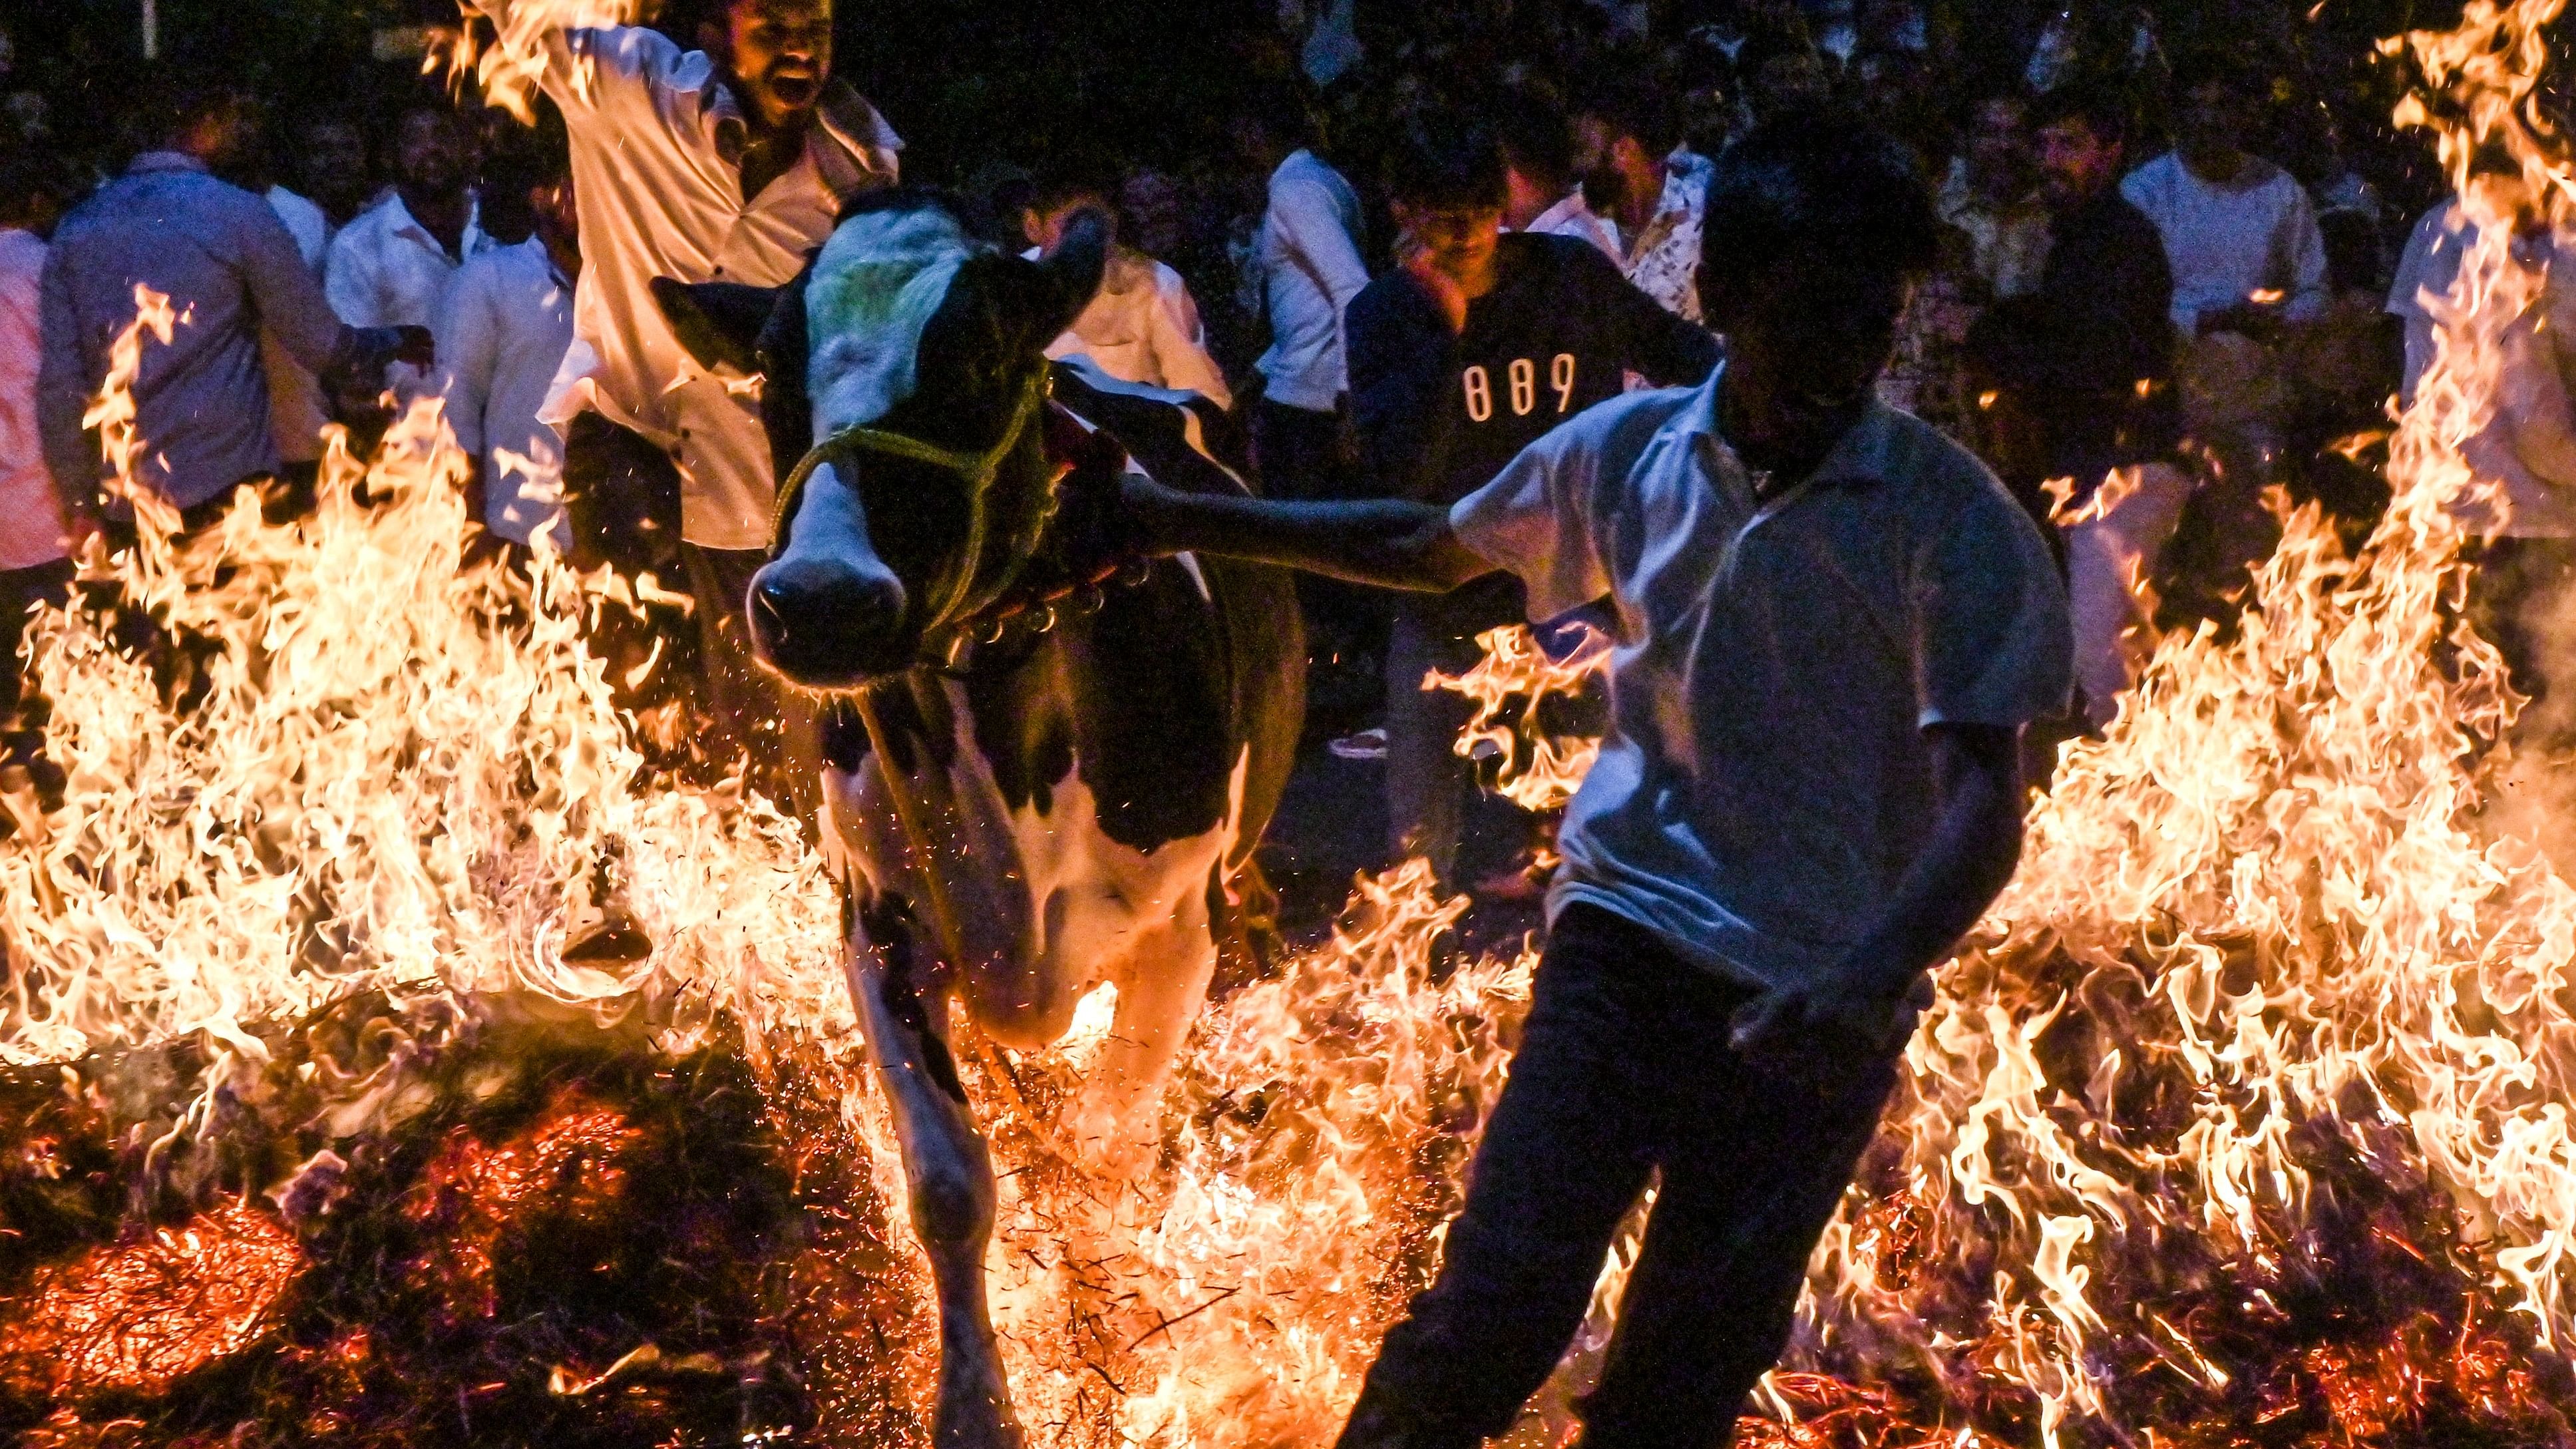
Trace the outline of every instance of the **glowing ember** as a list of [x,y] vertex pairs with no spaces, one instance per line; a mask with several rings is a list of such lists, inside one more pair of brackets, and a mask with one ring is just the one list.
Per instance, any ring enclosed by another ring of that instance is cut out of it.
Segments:
[[175,1227],[157,1229],[135,1244],[97,1248],[41,1273],[18,1299],[0,1333],[0,1384],[61,1403],[109,1391],[158,1395],[187,1374],[232,1356],[264,1334],[278,1300],[304,1265],[293,1238],[273,1220],[246,1206],[232,1203]]
[[584,1103],[567,1093],[539,1123],[496,1147],[486,1147],[468,1128],[454,1131],[414,1185],[405,1205],[405,1216],[418,1228],[443,1238],[430,1260],[444,1301],[460,1313],[487,1318],[496,1308],[492,1279],[495,1259],[516,1230],[541,1214],[602,1221],[614,1210],[626,1173],[618,1158],[642,1136],[616,1109]]

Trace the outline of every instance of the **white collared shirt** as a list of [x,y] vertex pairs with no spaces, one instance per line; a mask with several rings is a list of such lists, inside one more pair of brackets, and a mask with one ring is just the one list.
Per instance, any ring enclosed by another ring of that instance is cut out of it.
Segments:
[[1530,618],[1543,623],[1606,597],[1615,605],[1610,732],[1564,820],[1550,914],[1584,901],[1644,927],[1705,968],[1760,988],[1814,979],[1871,929],[1931,836],[1938,808],[1925,728],[1939,724],[2016,727],[2064,706],[2071,685],[2071,628],[2056,564],[2035,523],[1975,457],[1916,418],[1875,402],[1810,479],[1766,496],[1714,424],[1722,368],[1700,387],[1630,394],[1594,407],[1543,437],[1449,515],[1461,542],[1527,584]]
[[563,437],[538,416],[573,339],[573,283],[560,272],[540,237],[517,245],[492,248],[464,265],[450,290],[438,335],[449,422],[462,449],[482,463],[485,496],[484,523],[496,534],[524,544],[541,532],[552,532],[559,549],[569,541],[560,531]]
[[454,255],[412,216],[397,193],[354,218],[330,244],[324,287],[334,310],[344,322],[356,327],[421,326],[435,330],[449,285],[462,265],[494,244],[479,228],[479,204],[469,201],[468,218]]
[[[1100,289],[1071,327],[1046,349],[1051,359],[1085,356],[1115,379],[1157,388],[1200,393],[1229,411],[1233,398],[1220,370],[1207,351],[1200,314],[1185,281],[1169,265],[1122,245],[1113,249]],[[1022,255],[1034,261],[1042,254],[1034,247]]]
[[[290,464],[313,463],[322,456],[321,431],[330,418],[318,377],[296,361],[274,334],[263,328],[261,339],[261,361],[268,385],[274,439],[281,461]],[[334,231],[320,206],[282,186],[271,185],[264,197],[296,242],[298,252],[317,280],[324,277],[329,243]]]
[[[839,81],[828,86],[802,158],[752,198],[741,190],[742,113],[711,58],[638,26],[554,30],[545,39],[544,91],[564,113],[570,138],[584,266],[574,299],[575,341],[542,416],[559,425],[590,409],[672,453],[683,480],[683,537],[706,549],[744,550],[765,547],[780,464],[773,462],[754,383],[704,374],[686,354],[648,291],[653,278],[777,287],[794,279],[808,254],[831,234],[844,198],[897,180],[900,140],[868,103]],[[508,0],[473,0],[497,20],[510,9]]]
[[[2523,315],[2496,331],[2494,407],[2486,422],[2460,449],[2478,475],[2499,485],[2507,505],[2503,517],[2480,495],[2462,495],[2449,508],[2472,531],[2528,538],[2576,538],[2576,399],[2570,399],[2567,380],[2576,345],[2567,341],[2576,313],[2576,239],[2541,237],[2510,240],[2513,262],[2546,271],[2541,291]],[[2461,274],[2480,243],[2481,230],[2454,197],[2437,206],[2417,223],[2401,257],[2385,311],[2403,320],[2406,358],[2401,398],[2410,404],[2435,356],[2442,319],[2466,307]]]
[[1534,219],[1525,230],[1529,233],[1568,236],[1591,244],[1615,264],[1624,266],[1626,258],[1614,223],[1592,211],[1582,191],[1578,187]]
[[0,227],[0,570],[21,570],[64,557],[65,518],[41,444],[36,416],[40,352],[40,281],[47,253],[44,243],[27,231]]
[[1284,161],[1269,180],[1267,205],[1255,249],[1274,343],[1256,365],[1267,380],[1265,395],[1269,401],[1314,412],[1332,412],[1348,387],[1344,311],[1370,280],[1356,242],[1363,222],[1357,197],[1341,174],[1308,150],[1298,150]]

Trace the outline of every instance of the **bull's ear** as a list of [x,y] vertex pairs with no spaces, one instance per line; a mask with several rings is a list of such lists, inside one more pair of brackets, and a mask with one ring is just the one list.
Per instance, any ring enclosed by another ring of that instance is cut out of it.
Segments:
[[1102,285],[1111,245],[1111,226],[1104,212],[1087,208],[1068,219],[1055,250],[1037,265],[1046,278],[1046,313],[1041,318],[1043,339],[1050,341],[1068,329],[1095,297]]
[[699,366],[711,372],[725,368],[747,376],[760,372],[758,341],[776,306],[780,289],[723,283],[684,284],[666,277],[655,277],[649,289],[682,346]]

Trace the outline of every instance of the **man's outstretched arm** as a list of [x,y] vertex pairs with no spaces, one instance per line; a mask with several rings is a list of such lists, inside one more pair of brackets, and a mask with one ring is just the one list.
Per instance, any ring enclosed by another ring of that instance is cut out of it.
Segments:
[[1496,570],[1494,565],[1467,547],[1452,530],[1447,509],[1404,500],[1286,501],[1178,492],[1132,475],[1125,483],[1124,503],[1135,541],[1153,555],[1193,552],[1288,567],[1366,585],[1421,592],[1444,592]]

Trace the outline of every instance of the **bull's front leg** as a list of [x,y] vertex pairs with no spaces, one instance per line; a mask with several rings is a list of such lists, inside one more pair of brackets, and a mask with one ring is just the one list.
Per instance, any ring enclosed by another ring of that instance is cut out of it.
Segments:
[[996,1216],[996,1185],[987,1145],[977,1129],[948,1041],[949,997],[931,981],[931,952],[904,902],[888,896],[857,913],[850,936],[848,975],[858,1016],[892,1111],[904,1160],[911,1221],[930,1258],[938,1302],[941,1348],[934,1442],[938,1449],[1021,1449],[1024,1438],[1013,1411],[987,1301],[984,1259]]
[[1063,1134],[1080,1146],[1089,1168],[1104,1180],[1127,1180],[1152,1167],[1162,1123],[1159,1109],[1178,1056],[1203,1005],[1218,958],[1204,896],[1186,895],[1171,917],[1155,923],[1139,938],[1115,980],[1118,992],[1110,1035],[1094,1060],[1081,1094],[1063,1116]]

